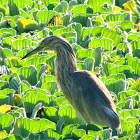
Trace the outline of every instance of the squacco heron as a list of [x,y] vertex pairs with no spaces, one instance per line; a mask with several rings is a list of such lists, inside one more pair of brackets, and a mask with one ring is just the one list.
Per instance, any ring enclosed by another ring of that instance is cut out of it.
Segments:
[[93,74],[85,70],[78,70],[76,63],[76,56],[74,51],[71,45],[64,38],[57,36],[50,36],[46,38],[40,43],[39,47],[36,48],[30,52],[25,56],[22,59],[26,58],[38,52],[47,51],[47,50],[51,50],[55,51],[56,55],[55,66],[55,72],[59,86],[66,97],[71,104],[79,115],[81,119],[88,123],[100,125],[106,125],[110,127],[112,129],[116,129],[120,134],[121,130],[120,120],[116,112],[116,110],[114,102],[109,92],[105,86],[101,81],[99,78],[98,78]]

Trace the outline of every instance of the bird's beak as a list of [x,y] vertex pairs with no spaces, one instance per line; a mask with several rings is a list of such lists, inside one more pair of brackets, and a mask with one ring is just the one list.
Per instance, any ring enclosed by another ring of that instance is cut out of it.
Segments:
[[23,59],[24,59],[32,55],[37,53],[38,52],[42,51],[43,48],[39,46],[40,47],[38,47],[34,49],[22,58]]

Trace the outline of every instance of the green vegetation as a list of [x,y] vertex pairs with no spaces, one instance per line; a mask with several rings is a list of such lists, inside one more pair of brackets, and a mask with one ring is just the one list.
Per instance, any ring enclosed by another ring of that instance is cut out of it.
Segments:
[[[94,125],[87,125],[78,118],[77,117],[74,109],[63,95],[59,88],[54,72],[54,68],[55,52],[45,52],[34,55],[22,61],[21,58],[34,48],[37,47],[39,42],[48,35],[58,35],[63,37],[71,43],[76,53],[78,69],[89,70],[99,76],[111,93],[114,99],[121,122],[123,133],[118,135],[114,130],[112,136],[123,140],[128,139],[135,140],[140,139],[140,67],[140,9],[140,2],[131,0],[65,0],[0,0],[0,79],[0,139],[9,140],[30,140],[61,139],[94,140],[98,138],[101,140],[105,140],[110,138],[110,132],[108,128]],[[47,24],[54,15],[58,15],[63,21],[63,26],[47,26]]]

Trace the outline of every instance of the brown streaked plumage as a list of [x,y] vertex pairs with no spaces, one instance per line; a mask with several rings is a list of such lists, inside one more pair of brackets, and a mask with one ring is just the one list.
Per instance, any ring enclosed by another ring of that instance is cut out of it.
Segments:
[[22,58],[23,59],[32,55],[38,52],[50,50],[54,50],[56,53],[55,71],[58,82],[62,91],[66,97],[72,105],[80,115],[80,118],[88,123],[92,123],[100,125],[106,125],[113,129],[117,129],[121,133],[121,129],[120,120],[116,112],[116,110],[114,102],[109,92],[103,83],[96,76],[89,72],[84,70],[78,70],[76,63],[76,57],[73,49],[69,43],[61,37],[55,36],[49,36],[44,39],[37,48],[32,51]]

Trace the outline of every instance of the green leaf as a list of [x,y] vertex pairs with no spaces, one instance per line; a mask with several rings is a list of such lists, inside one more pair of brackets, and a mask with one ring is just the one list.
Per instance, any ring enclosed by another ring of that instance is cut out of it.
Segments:
[[23,117],[19,118],[16,120],[15,126],[14,124],[14,129],[13,134],[16,134],[22,136],[24,138],[26,138],[29,134],[30,133],[37,133],[38,131],[38,127],[37,123],[33,120],[31,120],[27,118],[21,118]]
[[110,39],[104,38],[98,39],[98,38],[93,40],[89,43],[89,47],[93,48],[102,47],[106,50],[111,51],[113,48],[112,44],[112,40]]
[[137,80],[137,81],[133,83],[132,87],[131,88],[131,89],[136,91],[139,92],[140,92],[140,78],[138,79]]
[[79,138],[86,135],[86,131],[82,129],[77,129],[72,132],[72,136],[76,137],[80,137]]
[[6,104],[10,104],[10,98],[8,96],[4,95],[0,95],[0,102],[1,100],[0,105]]
[[93,57],[92,53],[93,55],[93,49],[82,49],[76,52],[78,53],[76,55],[77,59],[83,60],[88,57],[92,58]]
[[90,5],[84,5],[80,4],[78,5],[74,5],[71,10],[73,13],[88,13],[93,14],[93,9],[88,6]]
[[9,135],[4,131],[0,131],[0,139],[3,139]]
[[9,83],[6,81],[0,81],[0,88],[1,90],[7,88],[9,88]]
[[42,84],[41,88],[44,89],[48,90],[48,92],[49,90],[51,94],[55,94],[53,93],[58,92],[58,86],[56,82],[48,82],[43,84]]
[[19,33],[21,33],[25,31],[30,31],[37,30],[38,29],[38,25],[36,21],[28,19],[19,18],[17,24],[17,29]]
[[[58,111],[55,107],[43,107],[41,113],[42,118],[46,118],[54,122],[57,122],[59,120]],[[38,113],[38,115],[39,115],[39,114]]]
[[62,133],[63,137],[67,137],[71,136],[72,131],[76,130],[78,128],[79,124],[71,124],[66,126],[65,126],[62,131]]
[[88,140],[86,139],[91,140],[95,140],[97,138],[93,136],[84,136],[78,140]]
[[37,76],[36,78],[37,71],[35,67],[31,65],[30,67],[22,67],[17,70],[17,73],[21,79],[22,80],[27,80],[31,85],[35,85],[37,82]]
[[38,111],[41,109],[42,103],[38,103],[33,110],[31,117],[31,119],[34,119],[36,116]]
[[[54,11],[42,10],[40,10],[37,14],[36,16],[37,22],[41,22],[43,24],[48,23],[50,20],[54,15],[58,15],[58,13]],[[47,18],[46,19],[46,17],[47,17]]]
[[57,139],[55,140],[59,140],[61,137],[61,135],[54,130],[53,130],[50,128],[48,128],[48,137],[52,138],[52,137]]
[[28,90],[25,95],[22,99],[22,102],[27,113],[28,112],[29,113],[33,111],[34,108],[38,103],[42,103],[43,106],[48,106],[50,102],[49,96],[47,95],[43,95],[45,94],[38,92],[33,91],[35,90]]
[[128,53],[131,52],[131,47],[130,43],[126,42],[122,43],[121,43],[117,45],[116,50],[121,49],[124,53]]
[[139,49],[140,47],[140,38],[139,40],[135,40],[131,42],[132,50]]
[[48,1],[44,0],[41,0],[44,6],[45,4],[46,8],[49,4],[54,2],[59,3],[61,1],[59,0],[46,0]]
[[0,33],[4,33],[3,34],[6,32],[11,34],[11,36],[15,36],[16,34],[16,30],[15,30],[11,28],[7,29],[8,28],[2,28],[1,30],[0,28]]
[[58,6],[55,7],[54,10],[55,11],[59,13],[66,13],[68,9],[68,3],[65,1],[61,1]]
[[80,119],[76,117],[76,113],[75,109],[71,106],[66,106],[62,107],[59,111],[59,113],[60,119],[64,120],[65,124],[75,124],[76,123],[83,124],[82,120],[80,120]]
[[138,57],[140,60],[140,49],[137,49],[133,50],[132,54],[133,52],[133,57]]
[[12,46],[13,51],[18,51],[27,47],[30,47],[31,45],[31,40],[27,39],[17,39],[19,40],[14,40]]
[[7,114],[0,114],[0,121],[1,119],[0,124],[0,131],[6,130],[7,133],[9,133],[12,128],[12,124],[14,120],[12,116]]
[[131,58],[127,60],[128,65],[134,70],[134,74],[139,75],[140,75],[140,63],[139,59],[135,57],[136,58]]
[[126,65],[118,65],[120,66],[115,66],[109,69],[109,73],[112,74],[123,73],[127,76],[125,77],[132,77],[133,70],[130,66]]
[[44,131],[48,128],[50,128],[54,130],[56,129],[55,123],[52,122],[52,121],[45,119],[40,119],[38,118],[33,120],[37,123],[38,127],[38,130],[41,131],[39,132]]
[[0,95],[4,95],[9,97],[10,99],[10,105],[13,105],[13,98],[15,91],[12,89],[7,88],[5,89],[0,91]]
[[72,19],[73,22],[76,22],[82,24],[82,26],[83,26],[87,27],[87,23],[88,17],[92,17],[93,15],[92,14],[84,13],[74,13]]
[[126,87],[126,82],[125,81],[121,79],[117,80],[113,79],[108,79],[110,80],[107,80],[106,79],[105,84],[109,91],[112,91],[117,94],[121,91],[125,91]]
[[98,37],[99,36],[111,39],[112,41],[113,39],[113,47],[117,46],[120,42],[121,40],[120,36],[118,36],[116,32],[110,30],[110,29],[103,27],[99,27],[95,26],[92,31],[92,37]]

